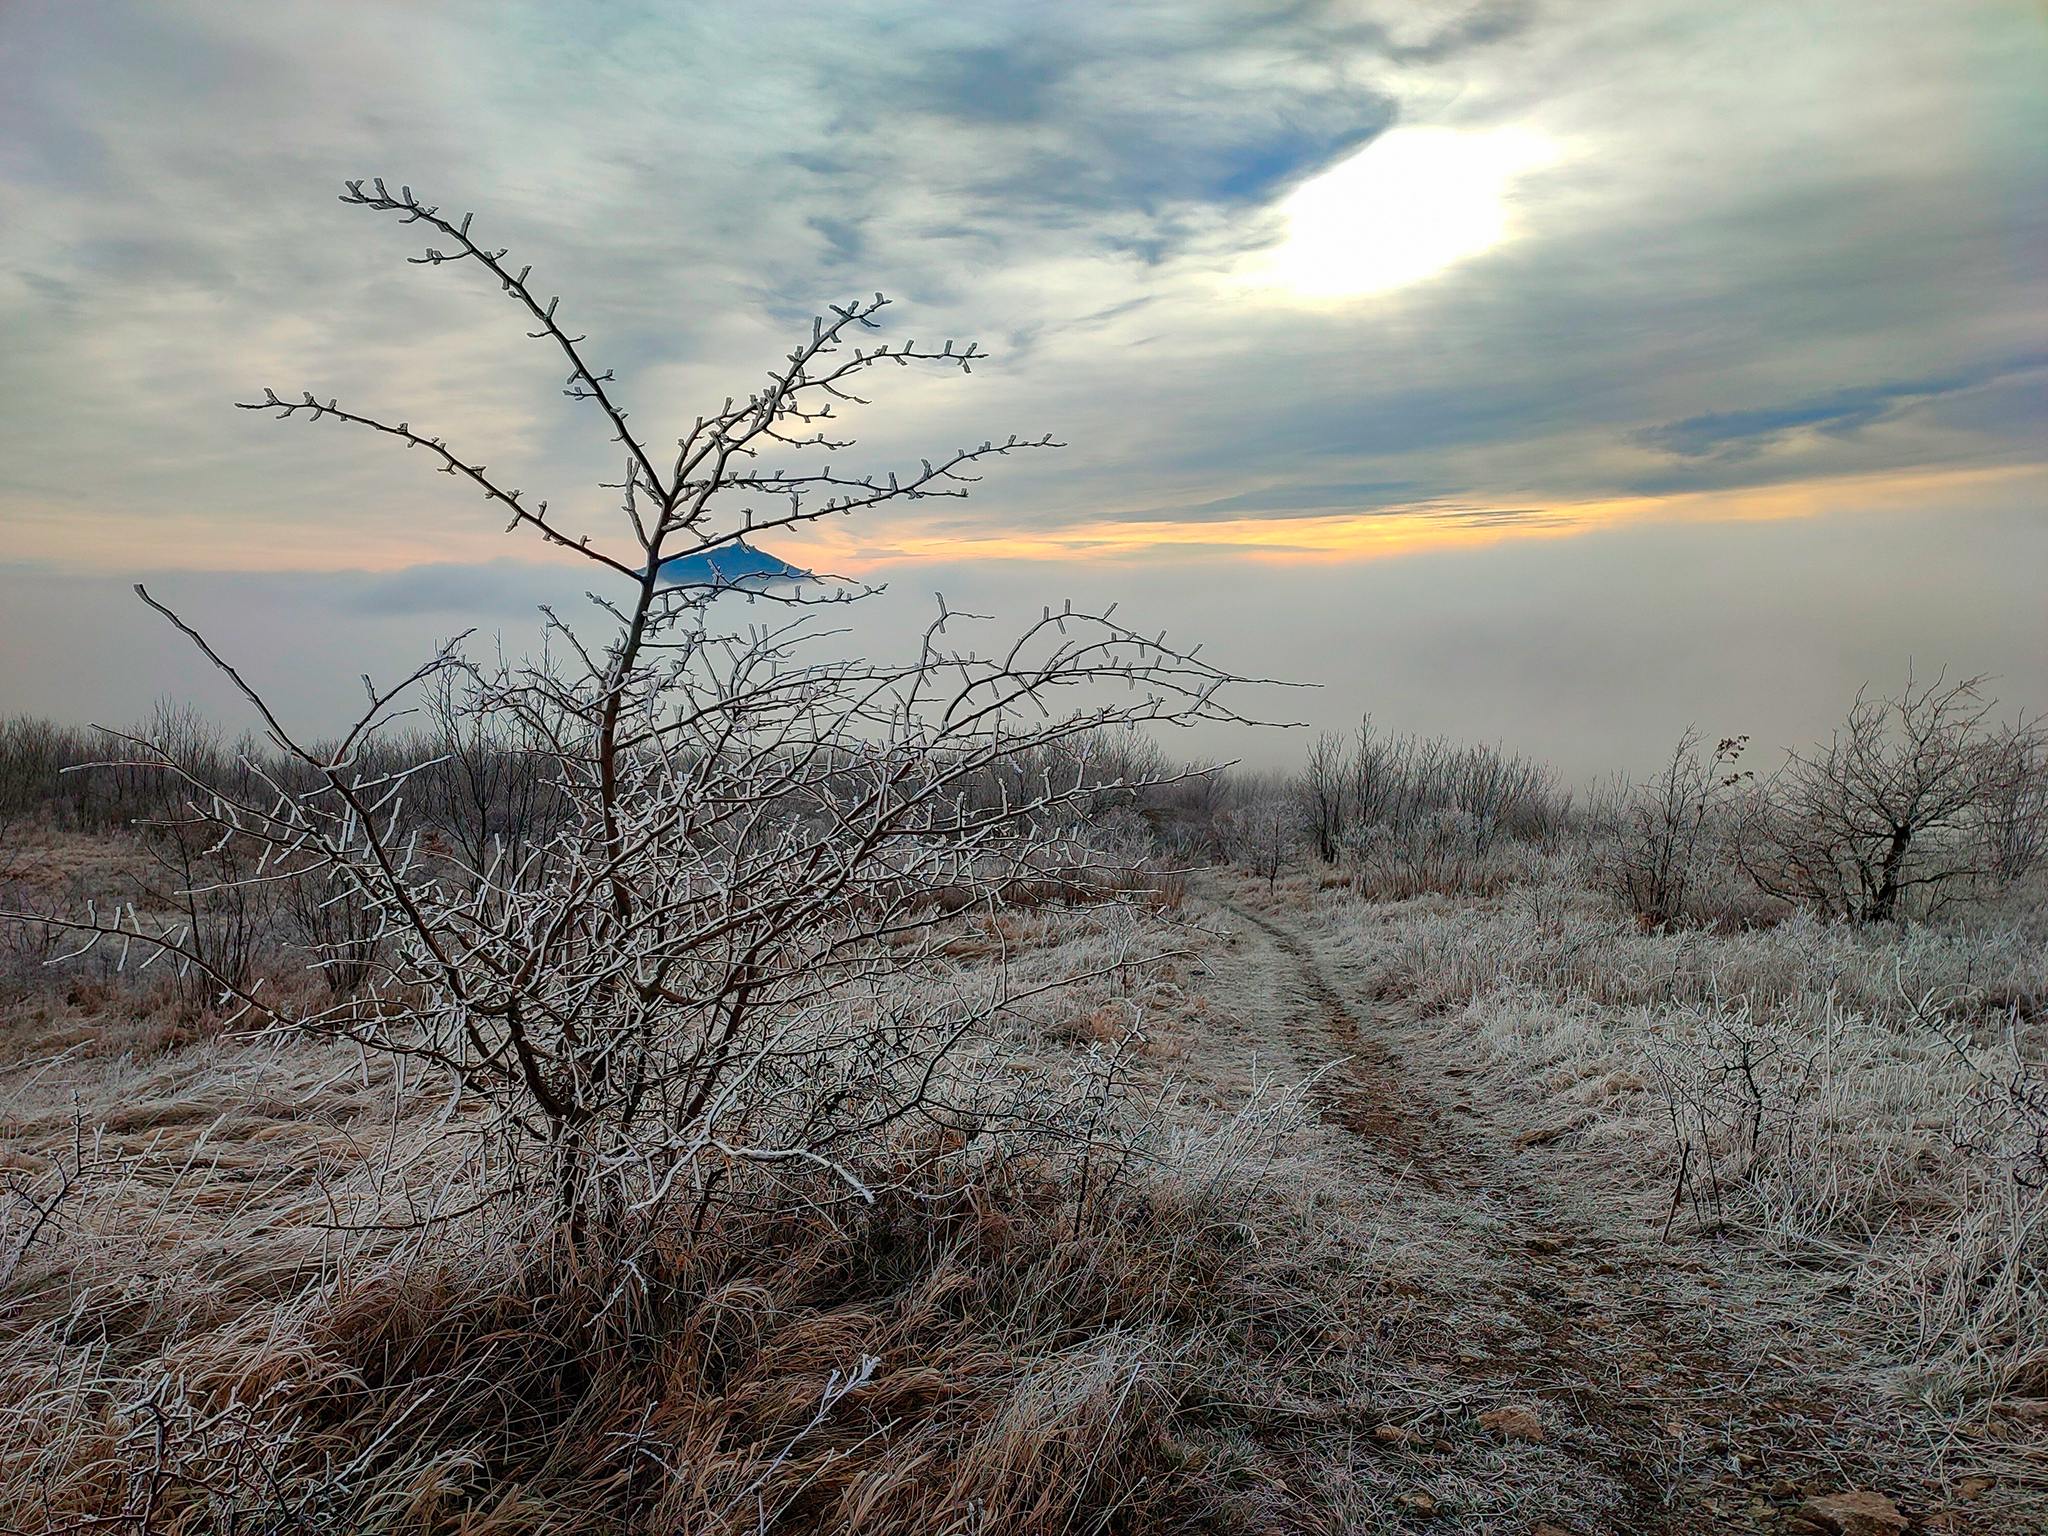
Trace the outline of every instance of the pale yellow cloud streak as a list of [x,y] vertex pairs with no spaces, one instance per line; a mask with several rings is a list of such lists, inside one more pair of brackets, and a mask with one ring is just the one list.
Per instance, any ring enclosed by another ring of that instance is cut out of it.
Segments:
[[816,567],[851,573],[884,565],[993,560],[1120,560],[1160,553],[1219,553],[1264,560],[1332,562],[1572,535],[1647,520],[1748,521],[1815,516],[1848,511],[1896,512],[1966,506],[2030,489],[2048,493],[2048,464],[1959,471],[1888,472],[1741,489],[1572,501],[1519,500],[1431,502],[1364,512],[1183,522],[1097,518],[1048,529],[992,529],[985,533],[922,531],[908,523],[879,538],[835,531],[784,547],[786,556]]
[[[770,541],[774,552],[809,568],[847,574],[912,564],[990,561],[1127,561],[1151,555],[1220,556],[1275,562],[1331,563],[1573,535],[1645,521],[1757,521],[1861,512],[1874,514],[1957,509],[2019,498],[2048,499],[2048,464],[2020,464],[1968,470],[1906,471],[1814,479],[1752,488],[1578,500],[1539,497],[1444,500],[1355,512],[1210,520],[1122,519],[1111,513],[1044,528],[990,526],[985,532],[923,526],[908,518],[876,527],[826,525]],[[11,507],[4,558],[74,573],[116,574],[150,570],[391,572],[423,564],[516,560],[552,565],[566,557],[531,538],[506,534],[481,508],[424,507],[418,516],[357,533],[312,521],[229,526],[204,514],[91,514],[49,499]]]

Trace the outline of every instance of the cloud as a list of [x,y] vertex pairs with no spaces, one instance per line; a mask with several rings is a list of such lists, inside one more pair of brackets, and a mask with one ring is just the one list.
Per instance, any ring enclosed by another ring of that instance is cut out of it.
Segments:
[[[1185,247],[1201,227],[1201,210],[1261,204],[1386,130],[1397,113],[1395,98],[1358,80],[1318,81],[1273,59],[1328,31],[1304,14],[1244,18],[1235,27],[1197,9],[1180,26],[1118,27],[1083,13],[1051,14],[1028,32],[1001,42],[909,53],[894,66],[899,82],[843,109],[848,126],[893,173],[930,182],[973,210],[980,239],[1027,239],[1033,226],[1096,238],[1152,264]],[[1089,231],[1089,214],[1138,214],[1141,224]]]
[[[774,8],[388,2],[367,27],[355,8],[71,1],[13,6],[0,33],[0,197],[28,214],[0,225],[0,508],[11,555],[78,572],[348,567],[321,622],[455,626],[575,595],[583,575],[506,566],[504,526],[459,485],[336,425],[273,424],[231,407],[267,384],[429,426],[552,506],[574,532],[616,533],[616,448],[602,422],[560,395],[558,363],[473,271],[405,267],[415,234],[336,203],[339,177],[381,173],[464,209],[547,285],[656,443],[760,380],[825,301],[886,289],[893,338],[984,336],[998,355],[971,380],[882,379],[845,462],[891,468],[990,434],[1052,432],[1071,448],[994,471],[966,504],[925,502],[846,534],[869,549],[928,550],[1114,528],[1120,570],[1141,565],[1144,540],[1244,550],[1262,519],[1288,547],[1329,548],[1305,521],[1347,513],[1511,531],[1554,527],[1572,506],[1707,486],[1781,487],[2040,460],[2039,358],[2013,355],[2048,310],[2048,144],[2038,132],[2039,18],[1951,14],[1898,0],[1732,8],[1699,0],[1539,7],[1440,2],[914,7],[896,0]],[[1526,130],[1559,147],[1557,163],[1511,182],[1512,237],[1440,272],[1362,300],[1246,288],[1241,277],[1281,240],[1288,192],[1388,129]],[[1272,595],[1246,626],[1305,632],[1306,604]]]
[[973,124],[1037,122],[1043,120],[1053,108],[1058,87],[1071,76],[1079,57],[1074,50],[1056,46],[1050,38],[1035,34],[1009,45],[946,49],[920,63],[908,98],[925,111]]
[[1842,389],[1785,406],[1705,413],[1639,431],[1634,438],[1645,446],[1684,458],[1736,462],[1753,458],[1796,433],[1807,430],[1848,438],[1868,427],[1936,399],[2004,381],[2014,375],[2048,365],[2048,355],[2007,361],[1945,376]]
[[1482,4],[1444,24],[1439,31],[1412,43],[1397,42],[1390,32],[1383,34],[1389,57],[1403,63],[1437,64],[1474,48],[1512,38],[1530,24],[1532,6],[1512,0],[1501,0],[1497,3]]
[[1166,506],[1122,514],[1124,520],[1192,522],[1234,519],[1246,513],[1265,513],[1276,517],[1313,516],[1335,510],[1364,510],[1388,506],[1413,499],[1419,487],[1412,481],[1271,484],[1233,495],[1184,505]]

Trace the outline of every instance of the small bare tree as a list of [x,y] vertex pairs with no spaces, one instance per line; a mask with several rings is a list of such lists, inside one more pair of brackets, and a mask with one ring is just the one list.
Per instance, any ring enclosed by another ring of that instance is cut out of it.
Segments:
[[1683,920],[1699,880],[1711,828],[1730,791],[1752,775],[1734,767],[1748,743],[1747,735],[1721,739],[1710,756],[1702,756],[1702,740],[1696,727],[1687,726],[1663,771],[1644,784],[1623,784],[1597,815],[1605,837],[1600,862],[1607,883],[1627,908],[1645,922],[1663,927]]
[[1277,888],[1277,876],[1296,847],[1301,825],[1300,808],[1288,795],[1256,784],[1248,802],[1228,812],[1221,820],[1224,845],[1230,859],[1266,881],[1270,893]]
[[1324,731],[1310,747],[1300,787],[1304,818],[1318,858],[1326,864],[1336,862],[1345,828],[1350,771],[1343,737]]
[[[263,847],[185,797],[172,795],[161,807],[135,818],[139,840],[155,869],[140,881],[141,895],[156,912],[171,912],[195,963],[180,968],[179,988],[188,1004],[201,1008],[219,989],[216,976],[247,987],[279,892],[275,882],[261,878]],[[254,744],[245,740],[231,751],[223,747],[219,731],[190,707],[159,700],[146,730],[162,749],[216,786],[245,792],[250,782],[247,760]]]
[[1388,736],[1377,734],[1368,715],[1361,723],[1344,785],[1346,829],[1354,841],[1377,829],[1403,837],[1427,821],[1440,831],[1452,812],[1470,840],[1470,855],[1483,859],[1502,837],[1534,840],[1554,833],[1568,811],[1569,796],[1560,793],[1554,769],[1497,746],[1456,746],[1444,737]]
[[[621,539],[573,537],[527,496],[432,434],[327,402],[266,393],[249,408],[347,425],[420,451],[610,587],[593,595],[603,633],[590,636],[550,611],[543,659],[474,669],[451,705],[466,740],[514,739],[542,756],[558,820],[547,837],[521,848],[488,838],[427,854],[405,808],[421,766],[391,765],[374,743],[412,692],[465,665],[452,649],[370,699],[362,717],[332,746],[306,745],[194,628],[137,589],[221,669],[261,719],[284,765],[246,764],[255,783],[227,784],[163,742],[131,737],[135,756],[174,778],[197,819],[263,854],[258,879],[311,879],[370,917],[369,929],[314,943],[316,963],[349,966],[352,986],[320,1007],[266,1006],[251,983],[133,911],[72,920],[89,942],[140,941],[177,954],[256,1019],[337,1038],[427,1069],[448,1093],[449,1125],[477,1128],[487,1199],[539,1177],[573,1240],[641,1230],[680,1199],[702,1216],[712,1201],[860,1198],[945,1156],[967,1161],[979,1133],[1041,1113],[1012,1078],[978,1066],[977,1041],[1019,998],[1006,967],[981,980],[961,976],[933,931],[960,907],[987,906],[1046,863],[1076,862],[1070,810],[1100,789],[1083,775],[1006,780],[1001,764],[1142,723],[1238,717],[1218,696],[1230,675],[1100,613],[1048,608],[1009,643],[969,650],[953,637],[972,618],[940,606],[914,654],[893,665],[820,653],[807,610],[860,597],[861,589],[747,586],[748,597],[786,610],[783,622],[731,628],[714,554],[749,538],[891,503],[965,495],[979,463],[1051,440],[965,447],[902,473],[857,474],[811,461],[852,447],[835,429],[863,377],[880,367],[970,370],[979,346],[872,342],[883,297],[833,307],[756,390],[686,424],[670,456],[630,423],[614,382],[517,266],[412,192],[351,181],[342,201],[434,232],[420,263],[478,266],[568,366],[565,395],[597,412],[623,455]],[[1010,784],[980,805],[969,786]],[[481,1120],[455,1115],[465,1099],[487,1107]]]
[[1982,830],[1986,839],[1986,860],[1994,884],[2003,888],[2017,882],[2048,859],[2048,736],[2023,734],[2009,745],[2013,760],[1990,782],[1980,814]]
[[1909,681],[1899,696],[1873,699],[1859,692],[1844,725],[1811,757],[1788,751],[1787,763],[1751,798],[1738,844],[1743,868],[1764,892],[1855,921],[1887,921],[1913,906],[1927,911],[1964,896],[1983,892],[2019,872],[2010,841],[1998,837],[2004,808],[2024,803],[2027,786],[2040,771],[2042,732],[2038,722],[1996,723],[1980,676],[1949,684],[1939,677],[1924,686]]
[[549,841],[550,824],[559,812],[545,736],[513,712],[490,708],[487,676],[470,665],[443,669],[429,684],[426,701],[429,735],[413,745],[431,762],[421,770],[428,801],[423,811],[469,867],[486,868],[499,857],[516,865]]
[[1372,827],[1394,818],[1400,805],[1405,777],[1400,742],[1375,733],[1369,713],[1363,717],[1356,734],[1356,744],[1351,763],[1351,781],[1347,791],[1351,824],[1361,828]]

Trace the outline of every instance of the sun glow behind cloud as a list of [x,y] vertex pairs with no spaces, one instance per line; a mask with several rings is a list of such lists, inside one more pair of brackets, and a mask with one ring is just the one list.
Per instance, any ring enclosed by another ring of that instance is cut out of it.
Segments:
[[1280,206],[1289,230],[1283,243],[1245,281],[1260,287],[1279,287],[1306,298],[1342,298],[1379,294],[1417,282],[1501,243],[1513,233],[1511,194],[1516,177],[1555,163],[1561,157],[1554,142],[1521,128],[1503,128],[1481,133],[1418,127],[1393,129],[1330,170],[1297,188]]

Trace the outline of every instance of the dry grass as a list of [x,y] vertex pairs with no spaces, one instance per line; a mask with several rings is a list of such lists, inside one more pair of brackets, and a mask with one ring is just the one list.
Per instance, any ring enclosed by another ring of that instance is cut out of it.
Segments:
[[[1062,1218],[1063,1191],[1017,1172],[970,1199],[934,1204],[898,1198],[850,1226],[797,1220],[709,1233],[626,1274],[582,1268],[551,1252],[507,1243],[488,1253],[352,1267],[322,1286],[167,1339],[151,1361],[116,1372],[104,1345],[38,1393],[17,1376],[27,1454],[10,1480],[43,1519],[135,1506],[137,1477],[160,1478],[158,1528],[179,1529],[183,1507],[218,1525],[224,1510],[318,1509],[337,1528],[753,1530],[942,1529],[976,1512],[992,1531],[1161,1526],[1195,1511],[1206,1454],[1171,1431],[1189,1382],[1216,1361],[1213,1276],[1244,1239],[1223,1228],[1203,1242],[1173,1241],[1188,1224],[1157,1189],[1121,1197],[1078,1233]],[[251,1425],[259,1451],[223,1488],[201,1427],[222,1421]],[[170,1448],[157,1447],[152,1397],[182,1413]],[[824,1413],[835,1371],[862,1383]]]
[[[1156,915],[1042,905],[963,922],[958,958],[1032,978],[1100,971],[1094,982],[1015,1015],[988,1048],[1049,1086],[1123,1062],[1090,1144],[992,1158],[972,1188],[906,1187],[876,1203],[762,1215],[727,1209],[619,1262],[572,1254],[514,1207],[411,1230],[351,1231],[462,1203],[437,1179],[438,1106],[351,1052],[296,1039],[172,1038],[111,1023],[145,996],[104,983],[54,990],[13,1008],[0,1150],[21,1191],[1,1232],[0,1528],[41,1530],[1054,1531],[1190,1529],[1269,1485],[1252,1420],[1308,1377],[1340,1369],[1356,1337],[1329,1294],[1340,1281],[1300,1260],[1301,1207],[1254,1195],[1274,1144],[1300,1120],[1300,1099],[1268,1087],[1235,1115],[1176,1126],[1154,1112],[1163,1086],[1144,1048],[1117,1050],[1134,1025],[1182,1008],[1174,966],[1107,966]],[[40,1231],[29,1201],[64,1194]]]
[[[1005,1015],[983,1061],[1092,1109],[1069,1143],[986,1159],[972,1188],[911,1183],[874,1205],[711,1215],[621,1262],[568,1253],[538,1219],[505,1205],[415,1230],[349,1230],[462,1205],[439,1163],[441,1103],[331,1044],[222,1037],[128,977],[86,975],[8,1004],[0,1172],[37,1200],[72,1186],[31,1246],[32,1209],[17,1199],[0,1240],[0,1529],[151,1531],[1137,1531],[1395,1528],[1430,1494],[1443,1528],[1521,1536],[1540,1518],[1585,1531],[1613,1528],[1618,1485],[1575,1430],[1553,1445],[1503,1445],[1476,1424],[1501,1389],[1449,1341],[1503,1356],[1532,1345],[1497,1301],[1513,1273],[1477,1263],[1512,1204],[1418,1186],[1388,1148],[1333,1121],[1303,1129],[1304,1099],[1271,1079],[1272,1051],[1303,1006],[1227,960],[1234,940],[1188,909],[1070,906],[1060,899],[959,917],[949,956],[964,972],[1002,965],[1025,992],[1059,974],[1093,978]],[[1645,933],[1613,914],[1567,857],[1522,854],[1526,867],[1499,894],[1372,902],[1305,869],[1283,880],[1278,904],[1346,992],[1371,995],[1472,1072],[1459,1078],[1600,1188],[1608,1219],[1655,1238],[1679,1192],[1672,1265],[1709,1231],[1810,1278],[1813,1322],[1854,1321],[1889,1385],[1978,1423],[1997,1394],[2042,1395],[2043,1280],[2041,1201],[2002,1169],[1978,1070],[2039,1053],[2048,964],[2027,906],[1969,927],[1860,931],[1796,920],[1758,931]],[[1745,1039],[1762,1044],[1754,1103],[1725,1068]]]
[[1316,897],[1317,918],[1368,989],[1427,1021],[1446,1049],[1476,1053],[1503,1098],[1524,1098],[1528,1140],[1573,1139],[1591,1162],[1632,1175],[1645,1213],[1692,1232],[1738,1231],[1780,1257],[1853,1276],[1854,1302],[1899,1390],[1961,1408],[1976,1397],[2048,1392],[2048,1211],[2026,1128],[2013,1122],[2003,1084],[2041,1074],[2048,1059],[2048,956],[2038,910],[2019,904],[1967,924],[1855,927],[1799,917],[1755,930],[1644,932],[1587,889],[1571,859],[1555,859],[1545,878],[1486,901],[1421,900],[1380,906]]

